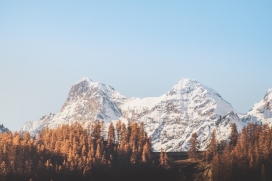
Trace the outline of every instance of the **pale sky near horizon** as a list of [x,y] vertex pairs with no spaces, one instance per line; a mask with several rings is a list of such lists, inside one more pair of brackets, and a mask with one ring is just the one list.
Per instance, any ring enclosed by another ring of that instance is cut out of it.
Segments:
[[0,0],[0,122],[13,131],[18,130],[28,121],[38,120],[42,116],[50,112],[57,113],[61,108],[72,85],[82,77],[88,77],[95,81],[110,85],[127,97],[136,97],[159,96],[167,92],[182,77],[195,79],[207,86],[214,89],[239,112],[246,113],[255,103],[260,101],[272,83],[272,1],[235,0],[223,1],[214,0],[210,1],[191,1],[187,0],[159,1],[152,0],[148,1],[43,1],[20,1]]

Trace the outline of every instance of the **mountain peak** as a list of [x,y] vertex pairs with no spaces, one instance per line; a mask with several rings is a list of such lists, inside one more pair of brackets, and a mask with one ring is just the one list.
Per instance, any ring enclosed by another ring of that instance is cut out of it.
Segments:
[[198,82],[194,79],[186,78],[180,78],[176,84],[182,84],[190,82]]
[[76,84],[83,82],[93,82],[90,78],[86,77],[81,78],[78,82],[77,80]]
[[202,87],[202,84],[201,84],[195,80],[194,79],[182,78],[172,87],[172,88],[169,92],[170,95],[178,93],[185,94],[183,93],[188,93],[192,91],[196,88],[198,87]]
[[254,106],[252,108],[247,114],[251,119],[260,120],[263,122],[261,123],[268,123],[270,126],[272,123],[272,86],[271,86],[266,93],[263,99],[258,103],[254,104]]
[[239,122],[235,111],[217,92],[193,79],[181,78],[172,88],[169,92],[159,97],[133,98],[127,98],[111,87],[102,83],[92,81],[86,77],[81,79],[71,88],[67,99],[60,112],[55,115],[44,116],[41,120],[26,123],[21,131],[29,131],[35,133],[47,126],[54,128],[62,124],[70,124],[74,122],[91,123],[96,120],[103,120],[108,126],[110,121],[119,120],[140,122],[144,123],[146,129],[154,144],[152,145],[153,149],[159,151],[162,147],[168,151],[176,151],[187,150],[190,136],[192,132],[197,132],[201,141],[200,147],[204,149],[208,143],[211,130],[217,129],[220,134],[221,139],[227,138],[229,134],[228,122],[233,121]]
[[197,82],[193,79],[183,78],[181,78],[174,86],[174,87],[182,89],[182,88],[191,86],[195,83]]
[[268,90],[264,97],[264,100],[267,102],[272,101],[272,85]]
[[268,90],[263,99],[263,107],[268,110],[272,111],[272,85]]

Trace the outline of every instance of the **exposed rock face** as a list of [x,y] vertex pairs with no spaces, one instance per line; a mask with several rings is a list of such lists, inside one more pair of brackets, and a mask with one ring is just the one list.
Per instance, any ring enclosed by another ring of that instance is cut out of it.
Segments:
[[47,126],[55,129],[58,125],[65,124],[70,124],[76,122],[91,122],[95,120],[99,120],[103,121],[108,122],[119,119],[122,115],[120,110],[117,105],[124,101],[126,98],[116,91],[111,87],[97,82],[93,82],[88,78],[83,78],[72,86],[67,99],[61,109],[59,113],[55,115],[51,113],[42,117],[41,119],[37,121],[27,122],[20,131],[29,131],[33,134],[38,132]]
[[[187,79],[182,79],[178,81],[170,91],[160,97],[136,98],[127,98],[116,91],[111,87],[101,83],[94,82],[87,78],[83,78],[72,87],[69,93],[68,97],[61,110],[57,115],[51,114],[42,117],[40,120],[26,123],[21,131],[29,131],[33,134],[38,132],[46,126],[53,128],[63,124],[70,124],[76,121],[87,123],[96,120],[102,120],[109,124],[110,121],[120,119],[124,121],[128,120],[144,123],[146,130],[151,137],[153,142],[153,150],[158,151],[162,148],[168,151],[183,151],[189,148],[188,142],[192,133],[195,132],[199,135],[200,145],[200,149],[205,149],[208,143],[212,130],[216,129],[218,139],[227,139],[230,133],[230,123],[235,122],[240,129],[249,122],[260,123],[259,118],[253,119],[248,115],[244,117],[238,114],[227,101],[226,101],[215,91],[203,85],[195,80]],[[271,104],[272,96],[270,96],[272,89],[266,96],[262,105],[265,110],[271,110]],[[265,113],[266,117],[271,113]]]
[[[162,147],[168,151],[176,151],[187,150],[189,147],[188,142],[192,133],[195,132],[199,135],[200,147],[204,149],[207,145],[210,136],[213,129],[216,129],[220,138],[225,139],[229,136],[229,122],[236,122],[237,124],[241,124],[236,112],[229,103],[224,100],[217,92],[201,84],[195,80],[185,79],[180,79],[169,92],[159,97],[147,98],[142,99],[136,98],[130,99],[120,106],[124,118],[134,121],[144,122],[146,129],[152,138],[153,142],[153,148],[158,152]],[[233,116],[228,116],[229,114]]]
[[32,135],[36,134],[47,126],[49,126],[50,121],[54,118],[55,114],[51,113],[50,113],[46,115],[45,115],[40,118],[40,120],[26,122],[22,128],[21,129],[22,132],[29,131]]
[[121,112],[117,105],[126,98],[117,92],[111,87],[104,84],[92,82],[89,78],[83,78],[72,87],[69,93],[68,97],[59,114],[55,116],[54,120],[64,120],[69,122],[80,121],[84,121],[103,120],[106,122],[117,119],[121,116]]
[[264,104],[265,102],[264,107],[265,109],[271,111],[272,109],[272,87],[270,87],[265,96],[263,100]]
[[0,133],[8,132],[9,130],[10,129],[6,128],[2,123],[0,126]]
[[271,127],[272,123],[272,85],[268,90],[264,97],[260,102],[255,104],[252,109],[251,109],[243,119],[247,121],[260,121],[264,124],[269,124]]

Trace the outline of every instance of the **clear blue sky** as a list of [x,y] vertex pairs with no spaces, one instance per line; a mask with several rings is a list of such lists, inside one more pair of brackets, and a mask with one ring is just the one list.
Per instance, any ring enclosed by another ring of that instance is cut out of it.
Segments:
[[79,79],[86,76],[93,80],[109,84],[126,96],[131,97],[159,96],[165,93],[182,77],[195,79],[219,92],[225,100],[231,103],[236,110],[242,112],[247,112],[255,103],[260,101],[272,83],[272,1],[231,0],[227,1],[191,1],[187,0],[165,1],[69,1],[20,1],[0,0],[0,122],[13,130],[18,130],[25,122],[39,119],[42,115],[52,112],[57,113],[66,99],[70,87]]

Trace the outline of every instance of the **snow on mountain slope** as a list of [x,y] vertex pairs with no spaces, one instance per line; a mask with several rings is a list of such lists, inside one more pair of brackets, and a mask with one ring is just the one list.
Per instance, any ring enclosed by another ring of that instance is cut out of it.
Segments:
[[51,113],[50,113],[46,115],[45,115],[40,118],[40,120],[26,122],[22,128],[21,129],[22,132],[28,131],[29,132],[33,135],[34,134],[38,134],[38,132],[45,128],[47,126],[49,126],[50,121],[54,118],[55,114]]
[[107,124],[112,120],[127,120],[139,122],[144,122],[147,133],[151,136],[154,150],[158,151],[162,148],[168,151],[183,151],[189,148],[188,142],[192,133],[196,131],[199,136],[200,144],[201,149],[205,149],[209,141],[212,130],[216,129],[218,137],[218,139],[227,139],[230,132],[230,123],[235,122],[240,129],[250,121],[258,121],[254,120],[240,119],[237,113],[228,102],[227,102],[215,91],[203,85],[195,80],[187,79],[180,79],[169,92],[159,97],[137,98],[127,98],[116,91],[111,87],[101,83],[91,81],[89,78],[84,78],[72,86],[67,99],[59,113],[46,115],[37,121],[27,122],[20,131],[30,131],[32,134],[37,133],[46,126],[54,128],[62,124],[70,124],[76,121],[85,123],[97,120],[103,120]]
[[121,113],[117,105],[121,103],[126,98],[117,92],[111,87],[101,83],[96,82],[92,82],[89,78],[83,78],[72,87],[69,93],[68,97],[59,114],[54,117],[54,120],[62,120],[66,122],[83,121],[89,121],[94,119],[97,120],[104,120],[106,123],[114,119],[118,119],[121,115]]
[[243,120],[248,121],[261,121],[263,125],[264,124],[267,124],[271,126],[272,126],[272,85],[268,90],[264,97],[260,102],[255,104],[253,107],[247,114],[243,119]]
[[219,139],[227,139],[230,132],[229,122],[235,122],[240,125],[244,125],[240,120],[236,112],[229,103],[224,100],[217,92],[199,83],[195,80],[185,79],[181,79],[169,92],[159,97],[146,98],[142,99],[136,98],[128,99],[120,108],[124,117],[132,121],[144,122],[148,134],[152,137],[153,143],[153,148],[158,151],[162,148],[168,151],[176,151],[187,150],[189,147],[188,142],[192,133],[197,132],[201,144],[200,148],[205,149],[208,143],[212,130],[216,128]]
[[119,119],[121,116],[121,112],[117,105],[121,104],[126,98],[116,91],[111,87],[101,83],[91,81],[89,78],[83,78],[72,86],[67,99],[59,113],[55,115],[51,114],[44,116],[40,120],[26,123],[20,131],[28,131],[32,133],[37,133],[45,127],[48,126],[51,128],[55,128],[59,125],[64,124],[70,124],[74,122],[91,122],[95,120],[102,120],[106,122],[110,122],[112,120]]

